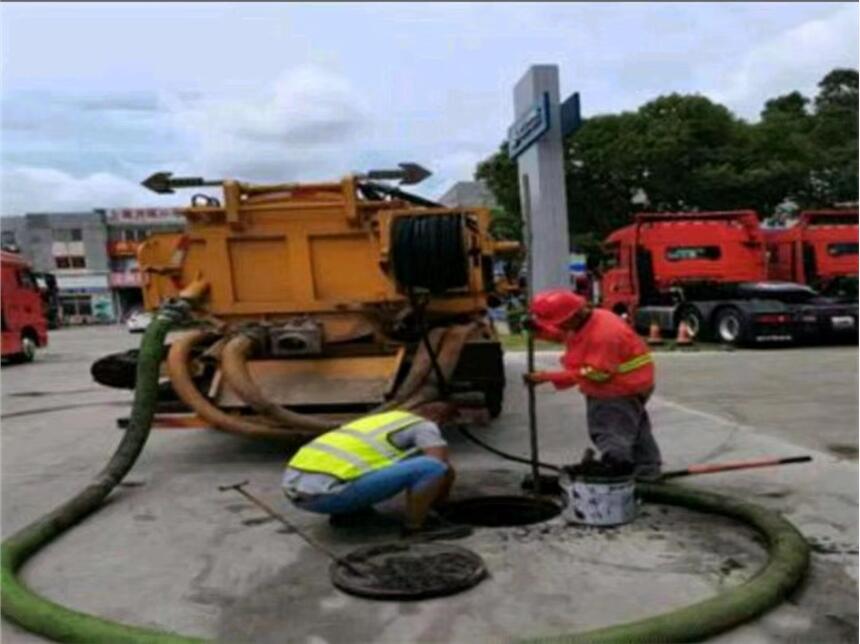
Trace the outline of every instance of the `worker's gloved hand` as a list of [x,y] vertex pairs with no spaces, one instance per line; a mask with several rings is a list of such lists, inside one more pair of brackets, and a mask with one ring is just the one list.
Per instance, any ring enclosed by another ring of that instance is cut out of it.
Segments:
[[523,374],[523,380],[524,384],[529,385],[537,385],[542,384],[548,381],[543,372],[528,372]]

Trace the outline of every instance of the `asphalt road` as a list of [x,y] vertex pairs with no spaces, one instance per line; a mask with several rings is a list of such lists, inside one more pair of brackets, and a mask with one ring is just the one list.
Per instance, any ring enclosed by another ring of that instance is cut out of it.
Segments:
[[[565,527],[560,518],[542,526],[480,530],[460,543],[482,555],[492,577],[462,596],[417,603],[379,603],[349,597],[329,586],[326,561],[239,497],[219,492],[216,486],[249,478],[255,491],[342,555],[362,543],[393,538],[391,529],[345,532],[332,529],[324,519],[286,507],[277,485],[286,454],[279,448],[201,430],[155,431],[137,465],[103,509],[48,548],[25,569],[30,586],[57,602],[117,620],[233,642],[318,642],[497,641],[570,632],[643,617],[705,598],[752,575],[765,556],[752,534],[727,521],[668,508],[645,508],[639,520],[615,531],[592,531]],[[857,641],[857,347],[658,354],[658,391],[649,406],[667,466],[769,455],[813,454],[813,464],[700,477],[683,483],[741,496],[783,512],[813,543],[813,564],[806,584],[783,605],[757,621],[717,638],[729,642]],[[35,364],[2,367],[2,530],[5,537],[70,496],[90,479],[118,444],[114,419],[127,413],[130,393],[101,388],[88,378],[89,365],[98,355],[135,346],[140,339],[119,328],[59,330]],[[583,399],[574,391],[558,393],[542,388],[538,394],[542,458],[561,463],[575,461],[586,445]],[[459,473],[457,497],[515,491],[526,468],[501,460],[471,445],[455,432],[449,435]],[[519,381],[524,355],[507,355],[509,386],[503,415],[489,427],[473,429],[488,441],[511,452],[527,453],[525,396]],[[41,641],[3,622],[3,642]],[[403,508],[396,499],[382,509],[396,517]],[[538,362],[550,368],[558,356],[543,352]]]

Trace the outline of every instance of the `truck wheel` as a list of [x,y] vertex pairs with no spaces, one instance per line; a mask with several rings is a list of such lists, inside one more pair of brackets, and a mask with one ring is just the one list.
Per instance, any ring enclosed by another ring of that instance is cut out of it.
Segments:
[[705,339],[708,334],[704,320],[698,309],[690,307],[683,310],[679,317],[679,322],[685,323],[692,339],[698,341]]
[[22,336],[21,347],[22,345],[21,358],[21,362],[31,362],[35,359],[37,347],[36,341],[29,334]]
[[115,388],[128,389],[134,389],[136,382],[137,360],[139,351],[134,349],[126,351],[107,355],[97,360],[92,364],[90,372],[94,380],[102,385]]
[[717,338],[721,343],[736,346],[743,344],[746,338],[747,333],[747,321],[744,315],[737,308],[731,307],[719,311],[716,317],[715,328]]
[[37,343],[34,337],[30,333],[26,332],[21,336],[21,351],[9,357],[10,363],[17,364],[32,362],[35,358],[37,347]]

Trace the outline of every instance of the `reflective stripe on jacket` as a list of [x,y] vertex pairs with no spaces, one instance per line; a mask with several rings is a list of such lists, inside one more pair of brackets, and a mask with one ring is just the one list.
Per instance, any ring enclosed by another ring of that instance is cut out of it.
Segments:
[[300,471],[331,475],[343,481],[353,480],[369,472],[384,468],[416,452],[417,448],[402,451],[388,439],[395,433],[425,420],[421,417],[404,411],[392,411],[364,417],[323,434],[301,448],[288,463],[289,467]]

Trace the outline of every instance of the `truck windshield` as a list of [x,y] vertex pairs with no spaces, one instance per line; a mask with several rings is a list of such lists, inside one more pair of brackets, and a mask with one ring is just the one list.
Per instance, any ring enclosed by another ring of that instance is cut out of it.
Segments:
[[849,255],[858,255],[858,243],[852,242],[840,242],[828,244],[827,248],[828,256],[837,257]]
[[666,259],[670,261],[694,260],[698,259],[711,260],[718,260],[721,256],[720,246],[685,246],[683,247],[669,247],[666,252]]

